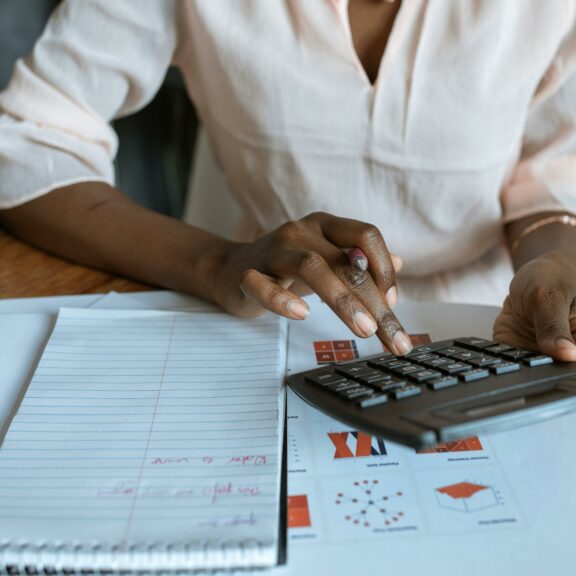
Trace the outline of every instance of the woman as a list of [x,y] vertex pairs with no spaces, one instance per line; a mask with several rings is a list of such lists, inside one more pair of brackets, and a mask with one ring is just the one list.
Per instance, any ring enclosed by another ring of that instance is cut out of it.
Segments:
[[[0,97],[0,222],[25,239],[65,257],[210,299],[232,313],[249,316],[267,309],[294,319],[306,318],[308,310],[299,293],[315,290],[359,337],[375,333],[397,354],[408,352],[411,344],[391,309],[397,299],[396,273],[402,262],[388,251],[387,244],[403,259],[402,288],[413,297],[491,301],[504,294],[512,273],[508,250],[516,270],[494,337],[519,346],[535,347],[562,360],[576,360],[572,306],[576,290],[576,108],[576,0],[453,0],[438,2],[422,0],[163,0],[129,1],[88,0],[62,3],[30,57],[18,63],[10,86]],[[239,242],[231,242],[136,206],[114,189],[112,162],[118,143],[107,122],[143,107],[152,97],[171,62],[181,68],[191,96],[231,188],[247,214]],[[369,260],[366,272],[350,264],[345,249],[358,247]]]

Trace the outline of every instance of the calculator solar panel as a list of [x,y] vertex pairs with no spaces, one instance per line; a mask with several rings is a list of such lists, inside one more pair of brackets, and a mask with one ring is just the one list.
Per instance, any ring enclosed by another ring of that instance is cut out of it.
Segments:
[[415,347],[407,356],[397,357],[390,353],[384,353],[349,362],[339,363],[292,375],[287,378],[288,385],[305,401],[329,415],[357,429],[420,449],[477,434],[514,427],[553,417],[576,409],[576,363],[560,363],[536,351],[518,348],[476,337],[464,337]]

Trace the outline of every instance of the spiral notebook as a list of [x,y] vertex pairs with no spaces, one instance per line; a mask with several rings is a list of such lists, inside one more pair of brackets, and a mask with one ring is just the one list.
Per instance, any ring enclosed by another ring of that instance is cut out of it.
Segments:
[[247,321],[224,314],[62,309],[35,373],[0,448],[0,571],[72,570],[76,571],[129,570],[187,570],[276,566],[282,537],[279,519],[284,406],[283,378],[285,370],[286,324],[273,315]]

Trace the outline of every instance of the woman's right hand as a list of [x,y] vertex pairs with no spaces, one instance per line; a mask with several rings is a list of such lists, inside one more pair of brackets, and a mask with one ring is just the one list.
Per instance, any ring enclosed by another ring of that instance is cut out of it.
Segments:
[[[396,272],[401,268],[401,260],[390,253],[380,232],[375,226],[355,220],[337,217],[324,213],[313,213],[297,221],[289,222],[252,243],[233,244],[213,276],[211,294],[215,303],[231,313],[241,316],[256,316],[267,310],[292,319],[305,319],[308,314],[308,306],[300,296],[313,291],[333,310],[358,337],[367,337],[376,333],[383,343],[395,354],[404,355],[412,349],[409,338],[391,309],[397,299]],[[368,268],[365,272],[350,263],[346,251],[354,247],[362,249],[368,260]]]
[[[233,243],[202,230],[144,208],[110,186],[97,182],[86,182],[64,187],[12,209],[0,211],[1,224],[27,241],[68,259],[152,284],[210,299],[231,313],[242,316],[254,316],[268,310],[293,319],[304,319],[309,308],[299,295],[315,291],[358,336],[366,337],[376,333],[385,345],[398,355],[411,350],[410,341],[390,308],[397,300],[396,274],[401,261],[389,253],[379,230],[372,225],[317,212],[295,222],[290,222],[252,243]],[[362,271],[350,263],[346,249],[361,248],[368,260],[368,271]]]

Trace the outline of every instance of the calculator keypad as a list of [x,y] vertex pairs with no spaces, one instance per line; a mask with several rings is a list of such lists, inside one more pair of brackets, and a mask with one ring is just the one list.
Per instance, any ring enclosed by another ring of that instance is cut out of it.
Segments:
[[554,363],[552,358],[534,351],[510,346],[486,339],[470,337],[453,340],[451,346],[419,346],[404,357],[397,357],[388,352],[365,361],[337,365],[312,372],[306,376],[308,382],[355,403],[359,408],[364,409],[383,404],[391,400],[399,401],[421,394],[423,386],[433,392],[486,379],[492,375],[497,376],[520,370],[522,365],[529,368]]

